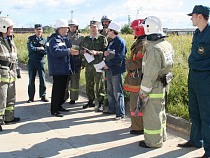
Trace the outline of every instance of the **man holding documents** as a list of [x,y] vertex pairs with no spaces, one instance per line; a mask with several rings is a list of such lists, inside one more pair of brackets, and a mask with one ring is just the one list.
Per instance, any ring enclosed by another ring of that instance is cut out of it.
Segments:
[[104,112],[104,114],[109,114],[116,113],[116,120],[119,120],[125,117],[124,96],[123,91],[123,87],[122,82],[123,74],[126,70],[125,68],[125,64],[126,58],[125,58],[127,51],[126,45],[125,41],[117,34],[120,32],[120,25],[112,21],[109,25],[108,30],[108,34],[111,39],[104,53],[105,59],[105,64],[104,69],[106,70],[107,82],[107,90],[109,107],[108,112]]
[[94,101],[95,97],[94,86],[96,83],[96,96],[98,100],[99,103],[98,110],[101,111],[103,110],[104,93],[104,89],[103,72],[96,72],[96,69],[94,68],[94,64],[97,64],[101,62],[102,60],[102,56],[104,48],[107,46],[107,40],[105,37],[98,33],[99,25],[98,27],[99,23],[96,21],[90,21],[90,29],[91,35],[85,37],[82,45],[84,49],[84,55],[86,60],[85,67],[86,89],[86,93],[88,97],[88,103],[82,107],[85,109],[89,107],[95,107]]

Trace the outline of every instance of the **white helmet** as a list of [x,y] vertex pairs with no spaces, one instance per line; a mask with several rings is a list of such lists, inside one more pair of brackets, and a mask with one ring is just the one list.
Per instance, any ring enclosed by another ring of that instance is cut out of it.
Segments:
[[69,27],[70,25],[79,26],[78,21],[76,19],[72,19],[68,21],[68,22]]
[[152,16],[150,16],[146,18],[145,19],[140,26],[142,25],[144,27],[145,35],[156,34],[163,34],[163,32],[162,23],[158,17]]
[[0,17],[0,32],[5,33],[7,33],[7,28],[13,26],[14,26],[14,22],[11,18],[7,17]]
[[58,19],[56,22],[56,28],[66,27],[70,27],[68,25],[68,21],[64,19]]
[[121,29],[120,24],[119,24],[115,22],[111,22],[108,27],[108,29],[111,29],[117,32],[118,33],[119,33]]

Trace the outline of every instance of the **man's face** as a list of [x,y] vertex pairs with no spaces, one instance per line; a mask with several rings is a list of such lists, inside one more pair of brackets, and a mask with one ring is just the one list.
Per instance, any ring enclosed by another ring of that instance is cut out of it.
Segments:
[[43,29],[41,28],[39,29],[35,29],[35,34],[37,35],[41,35],[41,34],[43,31]]
[[192,13],[191,21],[192,19],[193,26],[197,26],[199,21],[199,14],[194,13],[193,15]]
[[60,28],[59,29],[59,34],[62,36],[66,36],[68,31],[68,27],[62,27]]
[[103,21],[103,26],[104,28],[108,28],[110,22],[106,20]]
[[76,31],[77,27],[78,26],[70,25],[69,28],[72,33],[74,33]]
[[12,36],[13,30],[13,26],[9,27],[8,26],[7,32],[7,36]]
[[114,34],[114,31],[109,29],[108,30],[108,36],[111,38],[113,38]]
[[90,28],[91,35],[95,35],[94,36],[98,33],[98,28],[99,30],[98,26],[91,25]]

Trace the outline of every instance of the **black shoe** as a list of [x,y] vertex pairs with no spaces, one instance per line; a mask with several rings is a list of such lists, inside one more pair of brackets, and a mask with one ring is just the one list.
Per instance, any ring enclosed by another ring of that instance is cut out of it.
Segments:
[[188,147],[196,147],[194,145],[190,144],[189,140],[188,142],[183,143],[176,145],[179,147],[185,147],[183,148]]
[[18,117],[14,117],[14,119],[10,121],[3,121],[6,123],[19,122],[20,120],[20,118]]
[[144,131],[142,130],[131,130],[130,133],[131,134],[139,135],[144,134]]
[[93,100],[90,100],[90,102],[89,100],[87,104],[83,106],[83,109],[85,109],[89,107],[95,107],[95,103],[94,105]]
[[0,124],[0,133],[2,130],[2,126]]
[[146,148],[152,148],[148,146],[147,146],[145,142],[144,141],[140,141],[139,144],[139,146]]
[[110,115],[114,114],[116,113],[112,113],[108,111],[104,111],[103,114]]
[[64,112],[68,112],[69,110],[62,107],[58,110]]
[[62,114],[58,112],[53,114],[51,114],[57,117],[63,117],[63,114]]
[[45,97],[47,96],[42,96],[41,99],[41,101],[45,102],[49,102],[49,100]]
[[200,158],[210,158],[210,155],[207,155],[206,153]]
[[34,99],[30,99],[26,102],[29,103],[34,102]]
[[69,104],[75,104],[75,100],[70,100]]

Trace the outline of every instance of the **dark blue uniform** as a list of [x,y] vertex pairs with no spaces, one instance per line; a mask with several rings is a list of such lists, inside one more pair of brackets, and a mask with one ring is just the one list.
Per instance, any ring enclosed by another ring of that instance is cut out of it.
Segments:
[[[35,91],[35,80],[36,74],[38,71],[40,81],[39,90],[39,94],[40,98],[46,95],[45,75],[45,57],[47,52],[46,52],[46,44],[47,40],[41,36],[39,39],[36,35],[32,35],[34,36],[30,36],[28,39],[27,45],[29,53],[28,56],[29,57],[28,64],[29,79],[28,92],[29,100],[33,100],[34,99]],[[44,47],[45,49],[45,50],[39,50],[39,47]]]
[[190,144],[191,144],[195,146],[200,147],[204,146],[204,149],[207,155],[210,155],[210,25],[208,24],[201,33],[199,29],[196,30],[193,38],[192,47],[191,53],[188,60],[190,69],[189,72],[188,84],[189,102],[189,112],[191,119],[192,123],[190,139]]

